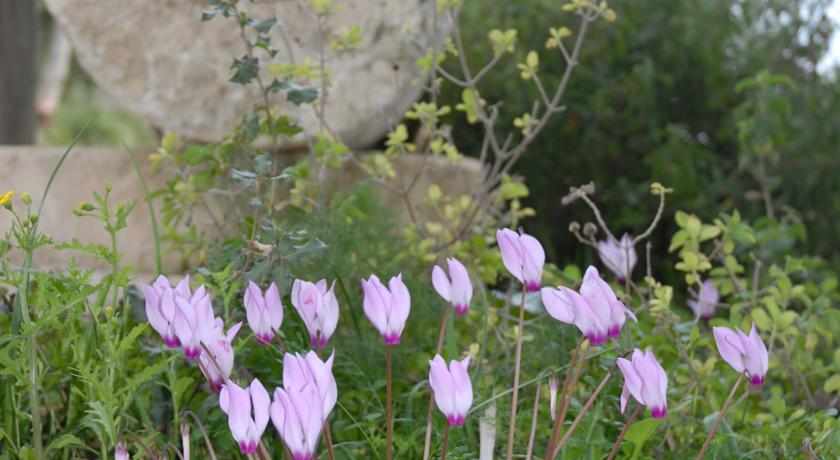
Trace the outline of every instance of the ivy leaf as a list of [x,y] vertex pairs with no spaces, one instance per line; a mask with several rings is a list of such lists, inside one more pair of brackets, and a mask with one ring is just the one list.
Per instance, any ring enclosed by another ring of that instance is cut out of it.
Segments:
[[318,97],[318,90],[311,87],[300,87],[294,86],[287,91],[287,99],[294,104],[299,106],[305,104],[315,101]]
[[252,23],[252,27],[260,34],[264,34],[268,33],[271,29],[277,22],[277,17],[272,17],[261,21],[257,21]]
[[256,79],[258,72],[258,66],[259,62],[257,58],[245,56],[240,59],[235,59],[231,67],[233,74],[230,80],[231,82],[245,85]]

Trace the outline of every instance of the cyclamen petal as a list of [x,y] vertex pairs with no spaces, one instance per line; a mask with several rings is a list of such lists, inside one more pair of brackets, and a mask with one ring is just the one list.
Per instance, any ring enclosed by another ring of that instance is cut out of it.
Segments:
[[667,414],[667,376],[664,370],[651,351],[644,352],[636,348],[632,353],[630,361],[624,358],[617,358],[617,364],[624,377],[624,384],[620,401],[621,410],[623,413],[630,395],[639,403],[650,408],[653,418],[664,418]]
[[115,460],[130,460],[130,456],[126,447],[123,442],[119,442],[115,449]]
[[719,301],[719,292],[711,280],[707,280],[702,283],[699,291],[695,297],[687,302],[694,313],[696,318],[704,319],[708,319],[713,316]]
[[769,358],[768,351],[756,328],[753,323],[749,335],[739,330],[734,330],[723,327],[715,327],[713,330],[718,350],[724,360],[738,372],[746,373],[751,385],[755,387],[761,386],[764,382],[769,365]]
[[606,267],[618,278],[622,281],[631,277],[633,269],[637,262],[637,254],[632,242],[633,238],[628,234],[625,233],[619,242],[611,238],[597,243],[597,248],[599,256]]
[[453,258],[447,259],[449,275],[441,268],[436,265],[433,269],[432,277],[433,285],[440,296],[452,305],[458,315],[461,316],[467,313],[473,293],[473,288],[467,271],[464,265],[458,260]]
[[285,354],[283,362],[283,388],[276,388],[270,410],[270,414],[272,422],[291,453],[294,460],[313,460],[315,456],[319,433],[337,401],[337,390],[335,380],[332,373],[333,355],[325,361],[321,361],[317,354],[311,351],[304,356],[297,354]]
[[362,280],[363,294],[363,307],[366,315],[373,325],[381,334],[386,345],[398,345],[410,311],[410,305],[411,301],[410,294],[400,275],[390,278],[388,287],[385,287],[376,275],[372,275],[368,280]]
[[[216,338],[208,341],[207,346],[209,353],[202,353],[199,358],[201,364],[201,368],[205,375],[211,388],[215,392],[219,392],[224,384],[230,377],[234,363],[234,349],[232,344],[233,340],[241,327],[241,322],[233,326],[225,334],[221,329],[221,325],[219,326]],[[220,324],[222,319],[217,319]]]
[[440,355],[436,355],[430,362],[429,382],[432,389],[436,404],[440,411],[447,417],[447,421],[450,426],[462,426],[472,404],[473,398],[472,386],[468,373],[470,358],[467,357],[460,361],[455,360],[451,361],[448,367]]
[[246,455],[255,453],[261,437],[267,425],[269,417],[269,405],[270,399],[268,393],[258,379],[254,379],[247,388],[242,388],[232,382],[227,382],[222,388],[219,398],[220,407],[228,417],[229,427],[234,438],[238,442],[241,452]]
[[326,345],[336,329],[339,313],[339,306],[334,293],[335,282],[328,290],[326,280],[320,280],[317,284],[301,280],[294,280],[291,297],[292,303],[307,328],[313,348],[320,349]]
[[271,283],[268,289],[263,293],[257,284],[250,280],[246,289],[243,301],[246,311],[246,319],[258,342],[262,344],[269,344],[279,330],[281,326],[283,318],[283,306],[280,298],[279,291],[275,283]]
[[545,253],[540,243],[532,236],[524,233],[519,234],[509,229],[499,229],[496,235],[503,262],[510,274],[522,283],[527,292],[536,292],[540,290],[542,273],[545,260]]

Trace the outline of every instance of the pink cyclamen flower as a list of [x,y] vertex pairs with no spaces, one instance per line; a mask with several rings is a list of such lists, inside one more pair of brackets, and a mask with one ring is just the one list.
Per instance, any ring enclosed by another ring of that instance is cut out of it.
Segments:
[[687,303],[694,313],[696,318],[707,319],[711,318],[714,314],[720,298],[719,291],[711,280],[707,280],[702,283],[699,291],[694,298],[689,300]]
[[603,344],[610,338],[614,338],[618,336],[628,316],[635,321],[635,315],[619,300],[610,286],[600,276],[596,268],[590,265],[585,274],[579,293],[566,287],[552,288],[542,288],[541,293],[543,302],[549,315],[562,322],[576,325],[581,332],[595,346]]
[[115,449],[115,460],[130,460],[130,456],[126,447],[123,442],[119,442]]
[[283,319],[283,308],[278,289],[275,283],[271,283],[268,289],[264,293],[260,290],[259,286],[250,280],[244,296],[244,303],[246,310],[246,315],[249,326],[254,333],[257,341],[263,344],[270,344],[280,327]]
[[226,333],[223,330],[222,320],[216,317],[216,323],[213,333],[214,337],[206,342],[208,353],[202,353],[199,358],[200,366],[206,377],[211,388],[215,392],[219,392],[224,384],[230,377],[234,363],[234,350],[232,344],[233,340],[243,324],[240,322],[231,327]]
[[318,439],[326,419],[322,411],[317,409],[323,407],[323,401],[317,388],[312,384],[298,388],[276,388],[274,395],[274,400],[270,406],[271,419],[278,433],[291,453],[293,460],[315,460]]
[[322,404],[322,419],[327,420],[337,401],[337,385],[332,370],[334,358],[334,352],[326,361],[322,361],[314,351],[310,351],[305,355],[286,353],[283,359],[283,387],[288,390],[292,389],[300,390],[311,385],[318,390],[319,398]]
[[763,385],[768,368],[769,360],[768,351],[757,331],[754,323],[748,336],[739,330],[735,330],[724,327],[714,327],[713,331],[718,350],[722,358],[737,372],[746,374],[752,386],[757,387]]
[[430,362],[429,382],[432,389],[437,407],[447,417],[447,421],[450,426],[460,426],[464,424],[465,418],[471,406],[473,399],[472,385],[468,373],[468,368],[470,361],[469,356],[460,361],[455,360],[451,361],[448,367],[440,355],[436,355]]
[[190,298],[189,277],[182,279],[175,288],[165,276],[161,275],[150,285],[141,286],[144,295],[146,316],[150,324],[160,335],[167,347],[176,348],[181,345],[175,332],[174,325],[176,308],[175,297]]
[[503,262],[509,273],[522,283],[526,291],[535,292],[540,290],[542,273],[545,260],[545,253],[539,241],[528,234],[515,232],[507,228],[498,230],[496,236]]
[[339,316],[339,306],[334,292],[335,282],[327,289],[327,280],[321,280],[316,283],[299,280],[295,280],[292,287],[291,300],[292,304],[302,319],[309,333],[312,347],[318,349],[324,348],[336,329]]
[[449,276],[442,268],[436,265],[433,269],[432,276],[433,286],[440,296],[452,305],[459,316],[463,316],[468,311],[473,292],[473,288],[467,271],[465,267],[461,262],[454,258],[447,258]]
[[202,343],[206,344],[214,338],[214,330],[216,326],[216,321],[210,296],[203,286],[199,286],[189,299],[179,296],[175,296],[176,309],[174,323],[175,332],[187,359],[194,360],[198,358],[202,352]]
[[617,363],[624,377],[624,384],[620,400],[620,407],[622,414],[625,410],[630,394],[638,402],[651,410],[651,415],[655,418],[664,418],[667,414],[667,375],[652,352],[635,349],[630,360],[623,358],[618,358]]
[[627,279],[631,278],[632,271],[637,261],[637,255],[633,244],[633,240],[631,236],[625,233],[619,242],[612,238],[597,243],[597,249],[602,262],[622,282]]
[[384,286],[376,275],[371,275],[368,280],[362,280],[363,294],[363,306],[365,314],[382,336],[386,345],[396,345],[400,343],[401,335],[410,312],[410,294],[400,275],[390,278],[388,288]]
[[253,379],[248,388],[243,388],[230,381],[223,385],[219,398],[220,407],[228,417],[229,427],[234,438],[238,442],[241,452],[246,455],[255,453],[261,437],[267,425],[269,417],[270,398],[267,391],[258,379]]

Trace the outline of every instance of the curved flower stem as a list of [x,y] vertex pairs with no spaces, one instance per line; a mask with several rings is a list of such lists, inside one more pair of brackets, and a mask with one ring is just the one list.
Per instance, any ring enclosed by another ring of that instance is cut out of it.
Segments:
[[533,452],[536,432],[538,421],[540,401],[541,383],[537,383],[535,393],[532,415],[532,420],[527,450],[525,460],[531,460]]
[[327,448],[328,460],[335,460],[333,443],[331,433],[330,425],[329,421],[325,421],[323,428],[322,428],[324,436],[324,441]]
[[699,460],[703,459],[706,451],[710,445],[728,409],[733,401],[738,388],[745,375],[741,374],[736,381],[722,407],[701,449],[695,459]]
[[608,456],[606,460],[613,460],[617,454],[619,450],[623,440],[631,424],[636,420],[643,410],[643,406],[638,405],[631,415],[626,421],[621,431],[616,439]]
[[386,431],[386,460],[392,460],[393,456],[393,420],[392,397],[392,352],[391,347],[386,345]]
[[512,460],[513,456],[517,409],[519,383],[520,377],[521,357],[523,336],[525,303],[526,293],[526,288],[523,283],[523,289],[521,294],[522,300],[521,300],[517,331],[516,343],[514,380],[512,390],[512,395],[511,410],[508,433],[507,454],[507,460]]
[[586,402],[577,416],[573,421],[571,425],[552,453],[546,457],[549,460],[554,460],[561,449],[571,437],[580,422],[589,410],[597,397],[606,385],[611,377],[611,373],[608,372]]
[[442,442],[440,460],[445,460],[447,455],[448,448],[449,426],[447,423],[444,428]]
[[[429,460],[431,453],[431,444],[433,420],[434,395],[430,392],[427,413],[427,418],[423,460]],[[436,351],[437,354],[441,354],[448,320],[451,308],[445,307],[444,311],[442,315],[440,325]]]
[[563,389],[559,399],[560,403],[557,409],[557,413],[553,414],[555,423],[549,443],[545,452],[553,452],[558,440],[559,440],[562,430],[570,400],[571,391],[575,384],[579,373],[577,369],[582,360],[578,360],[581,353],[581,348],[583,344],[583,340],[581,340],[572,352],[569,366],[564,379]]

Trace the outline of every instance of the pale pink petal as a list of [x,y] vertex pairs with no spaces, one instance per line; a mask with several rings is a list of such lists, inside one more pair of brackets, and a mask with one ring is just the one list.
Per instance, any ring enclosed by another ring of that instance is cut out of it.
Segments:
[[745,369],[744,358],[745,351],[738,333],[728,328],[722,327],[714,327],[713,332],[719,353],[724,360],[738,372],[744,372]]
[[433,267],[432,278],[432,282],[434,287],[437,292],[445,301],[450,302],[451,300],[451,285],[446,273],[437,265]]
[[509,229],[499,229],[496,234],[497,242],[501,253],[503,264],[512,276],[524,284],[523,271],[523,256],[519,241],[519,235]]
[[542,301],[546,309],[550,316],[559,321],[569,324],[574,324],[576,312],[575,305],[575,299],[581,296],[570,289],[563,287],[556,289],[546,287],[541,289],[541,293]]
[[283,318],[283,307],[276,283],[272,282],[265,294],[264,300],[267,311],[267,316],[271,330],[277,332],[281,326]]

